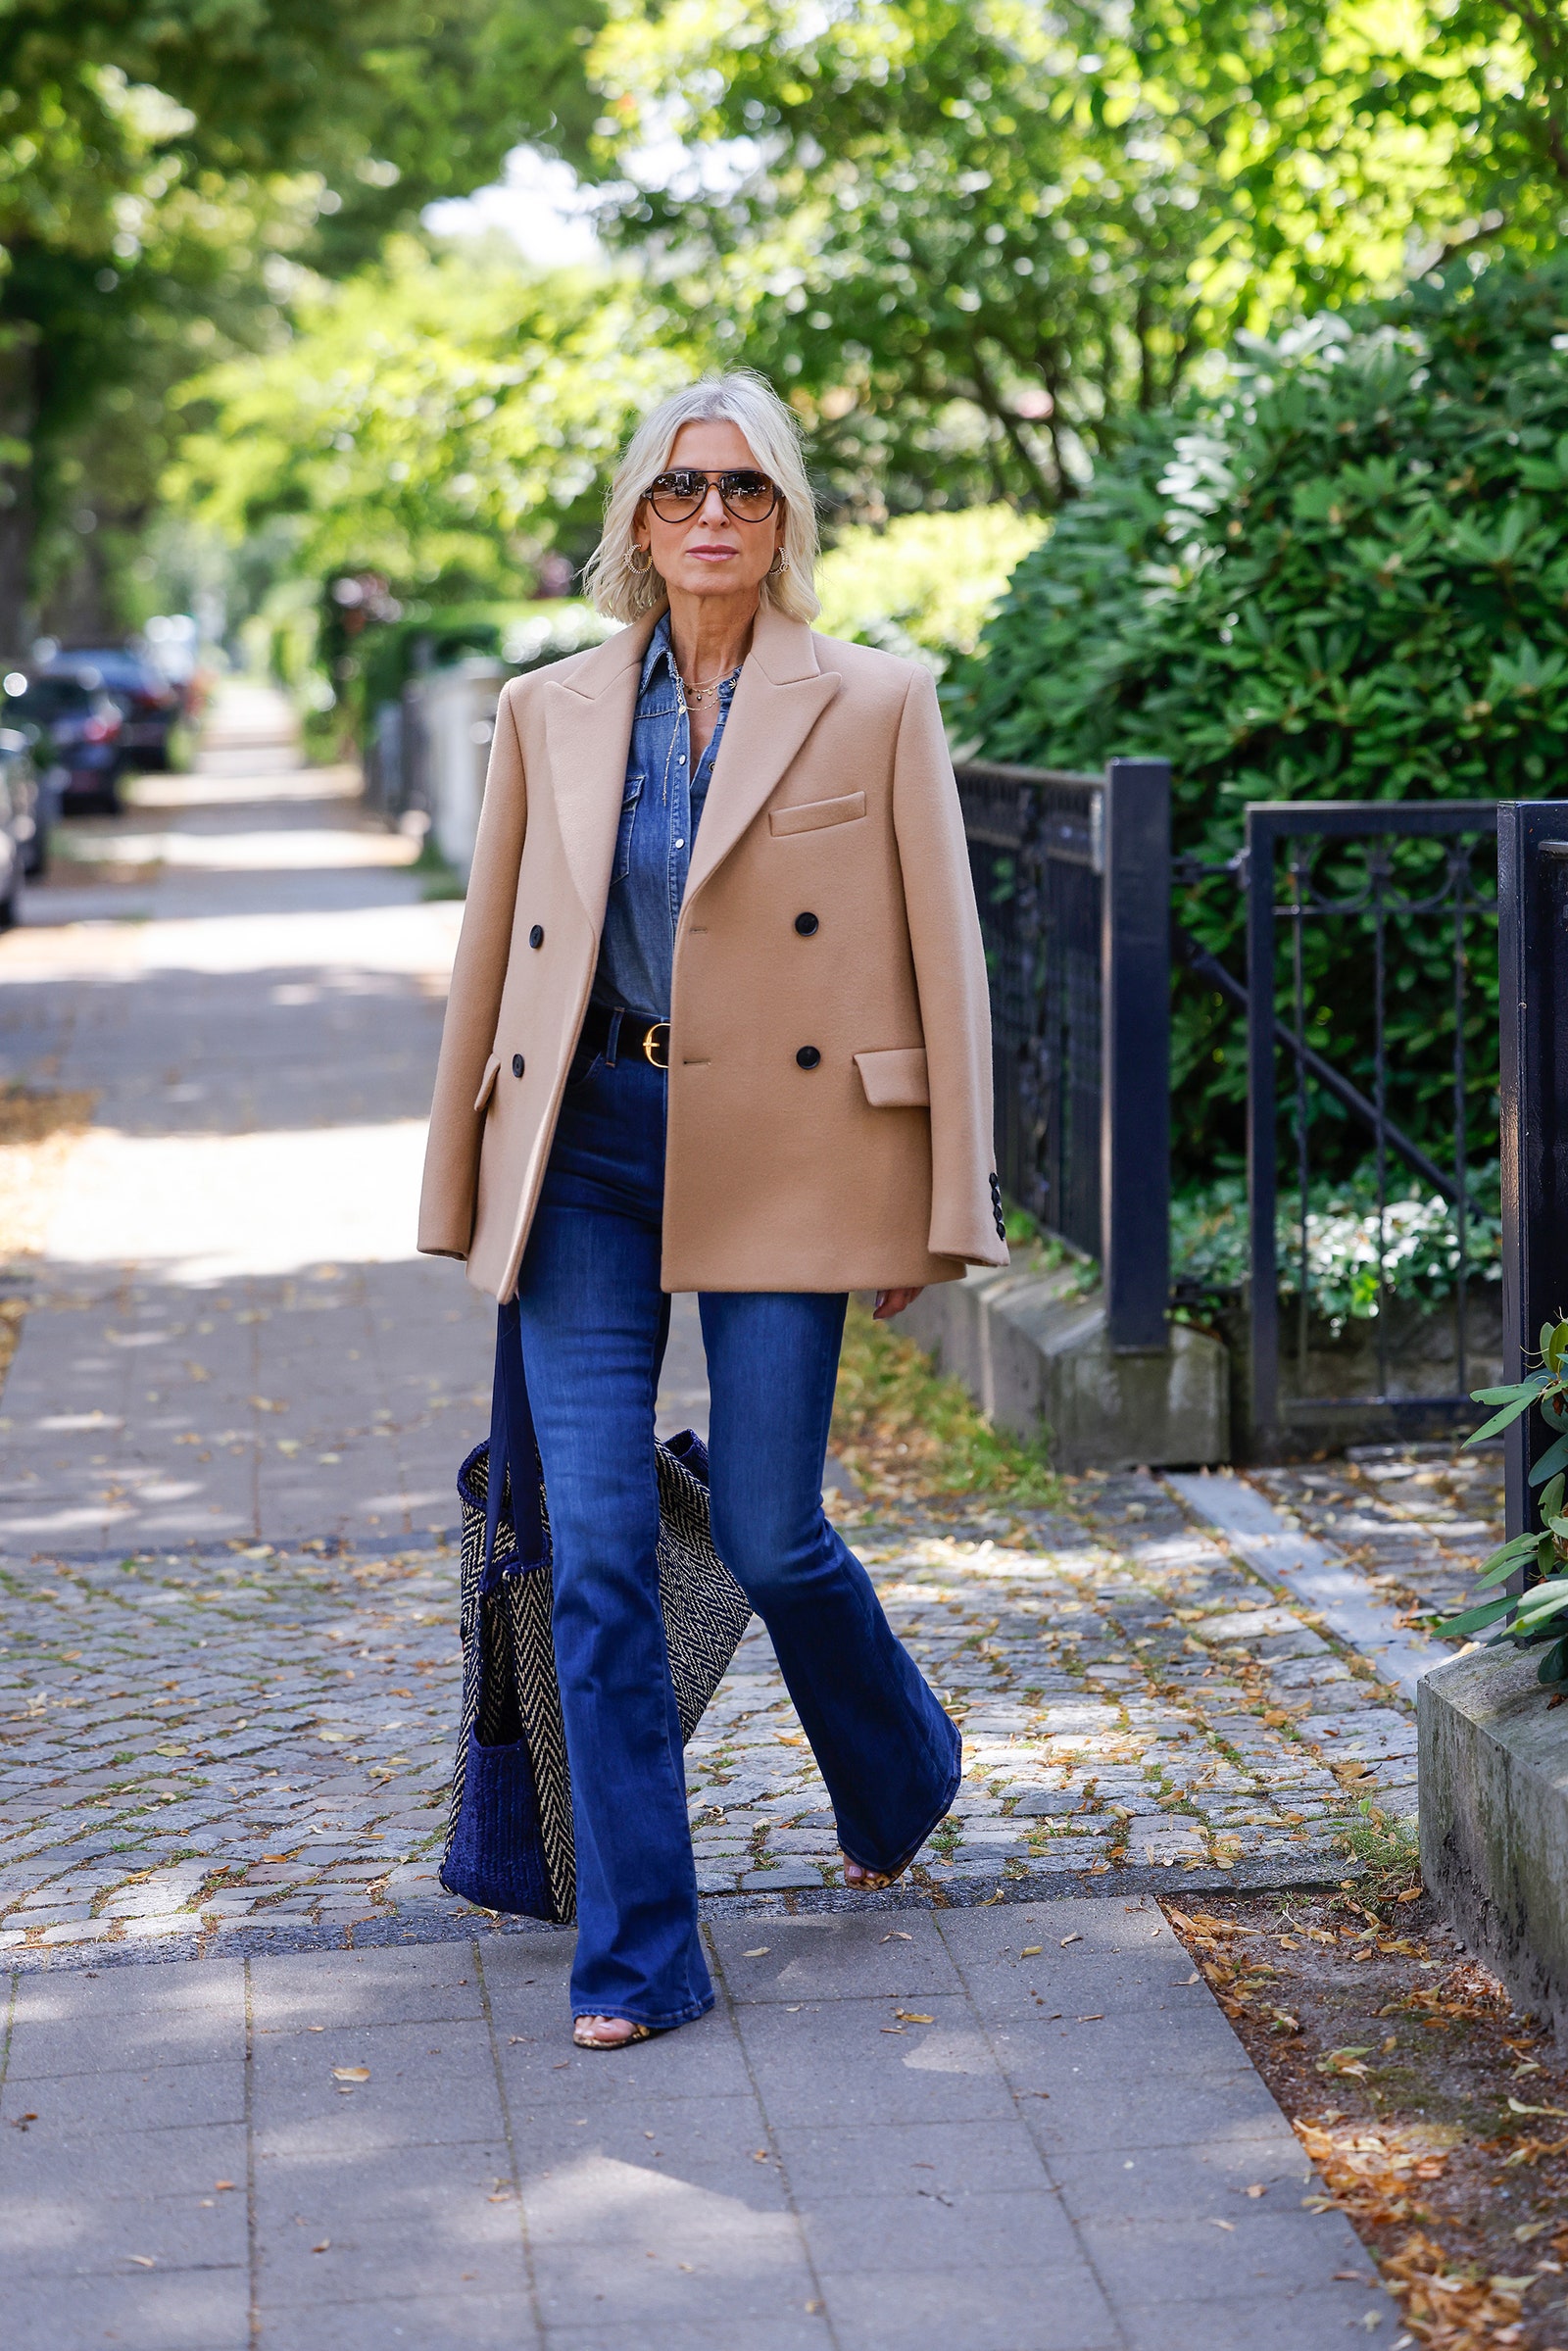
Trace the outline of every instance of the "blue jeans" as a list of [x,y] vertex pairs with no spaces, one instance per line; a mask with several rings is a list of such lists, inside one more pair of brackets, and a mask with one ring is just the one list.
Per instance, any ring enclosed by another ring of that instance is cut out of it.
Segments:
[[[660,1288],[666,1075],[643,1060],[579,1054],[572,1071],[519,1280],[518,1313],[524,1367],[549,1503],[553,1548],[555,1644],[573,1796],[578,1918],[571,2008],[667,2029],[704,2014],[714,1997],[699,1937],[682,1740],[659,1604],[654,1415],[670,1303]],[[851,1860],[880,1872],[901,1868],[950,1808],[960,1775],[960,1738],[888,1623],[867,1575],[822,1513],[821,1482],[846,1303],[844,1295],[724,1293],[699,1299],[710,1388],[710,1483],[714,1543],[764,1623],[833,1803],[840,1843]]]

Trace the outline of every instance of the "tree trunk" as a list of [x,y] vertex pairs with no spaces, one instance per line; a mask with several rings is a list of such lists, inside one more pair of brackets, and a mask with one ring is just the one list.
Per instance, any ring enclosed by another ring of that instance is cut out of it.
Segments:
[[25,323],[0,321],[0,659],[8,663],[26,653],[30,640],[31,563],[36,521],[32,470],[33,443],[37,411],[37,352],[32,330]]

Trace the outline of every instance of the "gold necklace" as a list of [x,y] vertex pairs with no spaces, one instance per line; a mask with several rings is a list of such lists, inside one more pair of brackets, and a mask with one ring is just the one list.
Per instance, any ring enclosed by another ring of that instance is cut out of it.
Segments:
[[682,674],[681,681],[684,704],[688,710],[702,708],[709,702],[716,699],[721,686],[739,675],[740,664],[731,671],[701,686],[691,686]]

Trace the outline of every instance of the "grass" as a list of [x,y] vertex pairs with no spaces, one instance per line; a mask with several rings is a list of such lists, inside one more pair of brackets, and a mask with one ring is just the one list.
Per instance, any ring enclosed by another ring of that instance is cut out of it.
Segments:
[[867,1494],[881,1499],[913,1499],[925,1496],[988,1495],[1021,1505],[1055,1506],[1063,1490],[1049,1461],[1049,1431],[1030,1441],[989,1423],[958,1380],[938,1375],[927,1353],[911,1339],[874,1321],[867,1306],[852,1298],[846,1328],[833,1420],[832,1448]]
[[1341,1839],[1348,1852],[1360,1864],[1367,1875],[1356,1890],[1373,1903],[1408,1898],[1408,1889],[1421,1887],[1419,1837],[1415,1823],[1386,1814],[1369,1798],[1362,1798],[1358,1807],[1361,1818],[1345,1826]]

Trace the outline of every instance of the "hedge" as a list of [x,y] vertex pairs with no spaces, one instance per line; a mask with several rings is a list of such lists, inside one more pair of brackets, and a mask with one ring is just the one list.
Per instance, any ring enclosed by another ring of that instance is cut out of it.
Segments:
[[[1013,761],[1096,767],[1113,754],[1160,754],[1173,759],[1177,848],[1219,860],[1240,845],[1244,808],[1254,800],[1568,797],[1568,268],[1455,267],[1380,305],[1238,352],[1221,390],[1142,421],[1016,571],[974,658],[953,669],[942,691],[958,746]],[[1442,926],[1408,924],[1397,942],[1388,1041],[1396,1080],[1394,1114],[1443,1158],[1451,1127],[1452,966]],[[1210,993],[1183,979],[1175,1002],[1178,1171],[1195,1180],[1240,1161],[1244,1085],[1236,1020]],[[1360,940],[1308,932],[1307,979],[1316,1043],[1366,1084],[1372,1055],[1365,925]],[[1485,926],[1473,920],[1467,1040],[1475,1151],[1485,1157],[1495,1079],[1495,961]],[[1192,893],[1188,925],[1242,975],[1241,893],[1221,882]],[[1433,879],[1441,852],[1400,853],[1400,884]],[[1337,1169],[1347,1174],[1367,1147],[1364,1130],[1345,1130]],[[1342,883],[1365,871],[1357,858],[1339,858]],[[1333,1103],[1313,1109],[1332,1132]]]

